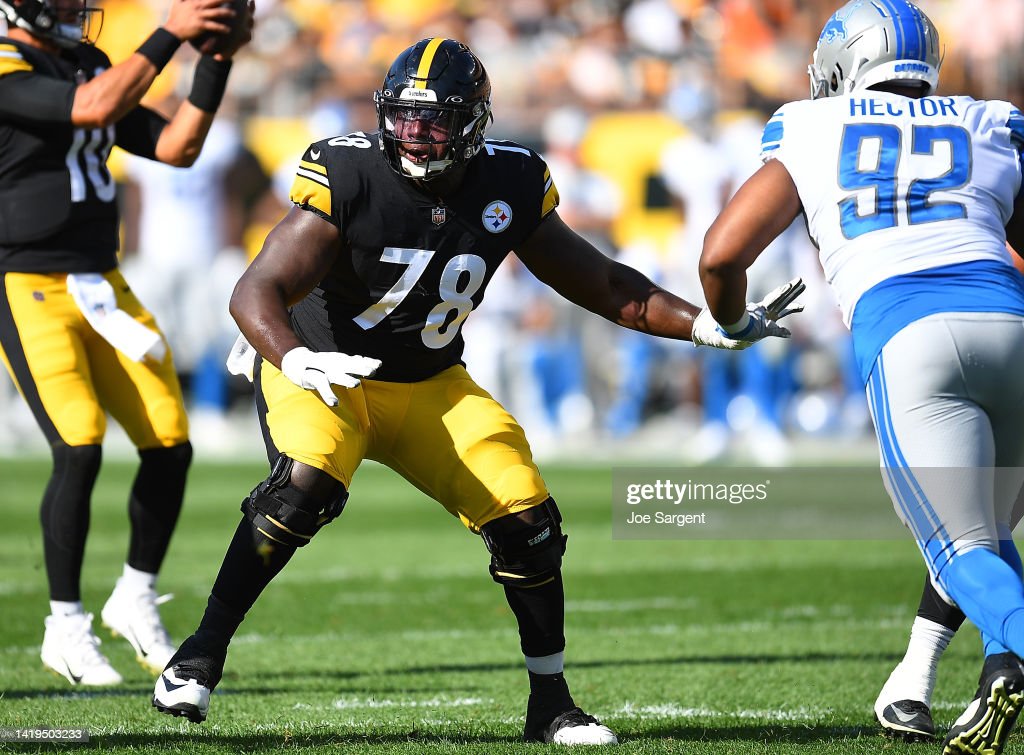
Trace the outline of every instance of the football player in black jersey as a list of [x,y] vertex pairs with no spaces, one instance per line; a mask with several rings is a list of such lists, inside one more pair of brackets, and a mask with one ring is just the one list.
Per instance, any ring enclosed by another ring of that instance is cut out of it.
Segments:
[[78,685],[118,684],[122,678],[99,651],[90,613],[83,611],[79,582],[89,520],[90,497],[99,467],[107,411],[123,426],[142,459],[128,502],[132,533],[124,572],[102,611],[103,622],[130,641],[141,661],[159,673],[174,650],[158,615],[155,580],[177,520],[192,452],[181,393],[171,357],[151,315],[142,307],[117,270],[118,223],[115,185],[105,163],[113,146],[176,166],[190,166],[199,154],[221,98],[236,47],[199,61],[190,98],[169,120],[138,103],[183,41],[238,28],[237,47],[251,36],[252,6],[242,19],[218,0],[174,0],[166,21],[125,61],[114,66],[93,43],[101,12],[82,0],[0,0],[10,32],[0,39],[0,291],[0,355],[53,450],[53,470],[42,502],[41,519],[51,606],[40,654],[45,665]]
[[728,337],[706,313],[662,289],[636,271],[607,259],[562,222],[556,211],[558,194],[544,160],[530,149],[511,142],[484,139],[491,117],[489,79],[476,55],[458,41],[436,38],[419,41],[396,58],[376,96],[380,130],[328,139],[311,145],[301,160],[291,194],[294,206],[269,236],[262,251],[236,286],[230,310],[258,355],[254,375],[272,470],[242,503],[243,518],[230,545],[197,633],[183,643],[157,682],[153,702],[159,710],[201,722],[207,715],[210,693],[221,678],[228,642],[257,597],[294,552],[343,511],[353,473],[365,457],[390,466],[481,536],[491,556],[490,574],[501,586],[516,618],[530,683],[524,739],[571,744],[614,744],[615,734],[575,705],[563,675],[563,587],[560,567],[566,543],[560,513],[535,464],[521,426],[465,371],[461,323],[480,302],[494,270],[512,249],[539,279],[572,301],[623,326],[667,337],[736,349],[768,335],[789,335],[775,322],[803,287],[797,280],[776,292],[771,302],[751,306],[738,339]]

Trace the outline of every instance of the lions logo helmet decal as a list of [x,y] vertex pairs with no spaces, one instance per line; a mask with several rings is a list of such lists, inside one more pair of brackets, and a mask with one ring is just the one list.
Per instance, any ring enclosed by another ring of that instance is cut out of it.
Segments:
[[511,222],[512,216],[512,211],[509,205],[505,201],[497,200],[488,204],[485,208],[482,215],[482,221],[485,228],[492,233],[499,233],[507,229]]

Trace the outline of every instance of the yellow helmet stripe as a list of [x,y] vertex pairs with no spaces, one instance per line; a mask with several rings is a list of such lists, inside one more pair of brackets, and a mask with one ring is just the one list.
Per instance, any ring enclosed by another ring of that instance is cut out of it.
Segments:
[[426,89],[426,80],[429,78],[429,72],[437,50],[444,40],[443,38],[432,38],[425,48],[416,73],[416,82],[413,88]]

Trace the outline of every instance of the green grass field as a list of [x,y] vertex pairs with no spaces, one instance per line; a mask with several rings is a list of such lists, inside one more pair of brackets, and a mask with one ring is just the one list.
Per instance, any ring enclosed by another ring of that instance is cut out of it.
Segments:
[[[359,471],[346,513],[299,553],[251,611],[236,640],[205,725],[156,714],[149,705],[154,678],[135,663],[129,645],[102,632],[104,651],[126,678],[122,687],[82,692],[44,671],[37,655],[47,606],[37,510],[48,463],[5,460],[0,467],[0,727],[37,725],[87,727],[91,743],[38,749],[101,749],[106,752],[248,753],[286,750],[385,753],[463,752],[492,753],[538,752],[544,746],[519,743],[527,686],[513,620],[498,586],[489,579],[483,542],[390,471],[370,464]],[[912,542],[623,542],[610,539],[611,471],[605,468],[548,467],[544,474],[566,517],[567,674],[578,702],[618,731],[622,753],[938,753],[938,745],[903,745],[878,736],[871,709],[875,694],[904,648],[923,574]],[[167,626],[179,641],[195,627],[237,518],[240,498],[266,473],[260,465],[196,464],[186,505],[159,587],[177,597],[161,609]],[[127,540],[126,496],[134,466],[108,461],[98,483],[84,573],[85,607],[97,615],[123,563]],[[944,659],[934,705],[939,727],[947,727],[973,695],[980,655],[976,630],[965,626]],[[868,505],[886,505],[880,485],[863,492]]]

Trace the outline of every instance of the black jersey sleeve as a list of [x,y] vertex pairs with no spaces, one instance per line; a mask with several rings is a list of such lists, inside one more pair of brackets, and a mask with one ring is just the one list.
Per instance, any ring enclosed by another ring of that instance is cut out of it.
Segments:
[[76,87],[73,83],[48,76],[36,74],[29,69],[21,69],[4,73],[4,65],[8,61],[0,56],[0,120],[33,126],[57,123],[62,124],[70,123],[75,91]]
[[359,166],[365,163],[367,156],[378,158],[376,146],[370,136],[360,131],[350,134],[316,142],[309,147],[300,160],[290,195],[291,201],[301,208],[312,211],[340,228],[345,224],[346,213],[352,199],[362,192],[362,172]]
[[125,150],[135,155],[150,159],[155,159],[155,148],[161,134],[168,121],[160,114],[143,106],[138,106],[132,110],[116,124],[116,144]]

